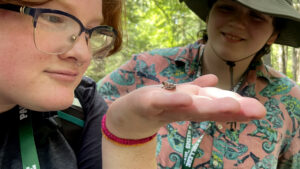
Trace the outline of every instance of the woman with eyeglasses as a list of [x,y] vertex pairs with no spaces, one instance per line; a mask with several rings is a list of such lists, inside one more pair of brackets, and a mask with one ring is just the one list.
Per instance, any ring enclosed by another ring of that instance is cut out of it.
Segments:
[[0,0],[0,169],[59,169],[92,168],[99,169],[103,167],[108,169],[119,168],[129,169],[138,168],[144,163],[143,158],[139,157],[139,152],[144,148],[120,147],[112,143],[107,139],[102,138],[101,125],[102,116],[107,110],[106,104],[96,91],[94,82],[90,79],[83,76],[92,59],[99,59],[110,55],[119,50],[122,40],[120,22],[123,2],[118,0]]
[[[114,133],[130,129],[135,133],[139,133],[146,138],[157,132],[157,152],[158,168],[209,169],[232,169],[236,168],[249,169],[300,168],[300,88],[295,82],[268,66],[263,64],[261,58],[270,51],[270,46],[275,43],[296,47],[300,47],[300,14],[294,9],[292,0],[179,0],[185,2],[188,7],[207,23],[207,29],[204,39],[185,46],[154,50],[133,55],[132,59],[100,81],[99,91],[110,105],[110,109],[106,115],[108,120],[107,124],[113,124],[110,130]],[[213,85],[212,81],[208,83],[213,77],[206,74],[215,74],[218,79],[217,88],[199,87],[188,85],[189,82],[203,86]],[[125,128],[123,124],[129,120],[133,121],[132,125]],[[235,98],[239,102],[227,101],[228,97]],[[205,78],[206,84],[200,83],[199,77]],[[125,106],[130,107],[131,113],[126,112]],[[234,104],[240,108],[229,110]],[[195,94],[190,99],[186,93]],[[164,87],[153,92],[152,88]],[[255,100],[243,100],[248,97]],[[162,89],[169,91],[167,95]],[[259,109],[259,105],[264,107]]]

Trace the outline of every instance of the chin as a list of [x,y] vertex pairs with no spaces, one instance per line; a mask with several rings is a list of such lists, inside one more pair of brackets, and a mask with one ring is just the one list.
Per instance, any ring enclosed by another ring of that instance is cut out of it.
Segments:
[[67,102],[63,103],[61,102],[56,104],[54,103],[44,104],[43,106],[43,104],[28,106],[24,106],[22,107],[27,107],[25,108],[35,111],[44,112],[51,111],[55,111],[62,110],[66,109],[72,105],[72,100],[71,102]]
[[[241,59],[241,55],[237,54],[235,54],[239,52],[236,50],[231,50],[223,49],[225,50],[220,50],[220,52],[218,52],[219,57],[223,59],[223,60],[230,61],[234,62]],[[233,51],[237,51],[238,52],[233,52]]]
[[72,104],[73,100],[72,98],[72,101],[68,102],[61,103],[63,102],[52,104],[53,105],[48,105],[44,107],[42,111],[52,111],[63,110],[69,108]]
[[31,100],[31,103],[28,103],[28,102],[23,105],[20,105],[26,108],[34,111],[38,111],[42,112],[51,111],[63,110],[66,109],[72,105],[74,97],[74,94],[68,94],[70,95],[66,95],[58,97],[49,97],[49,96],[44,99],[35,100]]

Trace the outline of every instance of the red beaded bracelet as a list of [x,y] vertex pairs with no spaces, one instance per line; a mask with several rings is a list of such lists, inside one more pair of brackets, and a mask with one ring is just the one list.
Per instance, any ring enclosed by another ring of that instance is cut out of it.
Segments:
[[106,113],[103,117],[102,122],[102,132],[106,138],[107,138],[115,143],[117,143],[123,145],[128,145],[128,146],[132,145],[136,145],[145,143],[151,141],[156,135],[156,133],[153,135],[149,137],[140,139],[128,139],[120,138],[116,136],[109,131],[106,126]]

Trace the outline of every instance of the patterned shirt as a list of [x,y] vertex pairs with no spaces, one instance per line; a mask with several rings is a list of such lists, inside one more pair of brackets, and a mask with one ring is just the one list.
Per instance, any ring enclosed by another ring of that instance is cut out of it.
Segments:
[[[264,105],[267,111],[267,115],[262,119],[241,123],[204,121],[206,122],[191,122],[187,121],[171,123],[161,128],[158,132],[157,156],[158,164],[158,168],[167,169],[173,169],[182,168],[183,163],[187,160],[184,156],[184,147],[190,140],[194,146],[201,136],[204,137],[194,152],[195,156],[194,162],[192,168],[198,168],[231,169],[235,168],[270,169],[274,169],[278,168],[285,169],[289,168],[300,169],[300,89],[297,84],[278,72],[267,66],[259,59],[251,62],[246,76],[238,91],[240,95],[256,98]],[[197,76],[200,65],[200,52],[204,46],[200,41],[186,46],[164,49],[158,49],[133,56],[131,60],[98,82],[98,90],[109,104],[119,97],[135,89],[148,85],[156,85],[166,80],[177,83],[181,83],[193,81]],[[191,137],[187,137],[187,131],[191,131]]]

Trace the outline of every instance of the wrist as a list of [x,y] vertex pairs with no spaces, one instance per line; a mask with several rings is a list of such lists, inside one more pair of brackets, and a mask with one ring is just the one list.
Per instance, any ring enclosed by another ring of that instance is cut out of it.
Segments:
[[121,98],[119,98],[110,106],[108,112],[107,110],[106,119],[106,125],[108,130],[116,136],[121,138],[134,139],[139,139],[151,136],[152,135],[157,132],[159,128],[164,125],[162,125],[157,123],[157,120],[152,120],[146,116],[140,114],[135,112],[139,112],[135,109],[137,108],[130,108],[134,106],[128,104],[127,99]]
[[122,138],[115,135],[111,132],[108,129],[106,123],[106,113],[103,117],[102,122],[102,132],[104,136],[104,137],[113,142],[122,145],[127,145],[127,146],[143,144],[148,142],[152,140],[156,135],[156,133],[150,136],[144,138],[134,139]]

